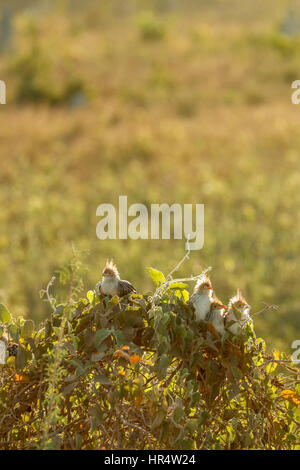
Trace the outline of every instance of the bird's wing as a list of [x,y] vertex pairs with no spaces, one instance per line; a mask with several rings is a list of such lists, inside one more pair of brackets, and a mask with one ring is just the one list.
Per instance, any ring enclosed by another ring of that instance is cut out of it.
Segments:
[[215,315],[212,311],[213,310],[210,310],[207,315],[206,318],[207,321],[211,323],[213,322]]
[[95,290],[96,294],[100,295],[101,293],[101,282],[98,282],[95,287]]
[[120,279],[118,288],[119,292],[119,296],[123,296],[132,292],[136,292],[136,290],[133,285],[129,282],[125,280],[121,280]]
[[193,293],[189,298],[188,302],[186,303],[189,305],[193,307],[194,307],[194,301],[196,297],[195,293],[194,295]]

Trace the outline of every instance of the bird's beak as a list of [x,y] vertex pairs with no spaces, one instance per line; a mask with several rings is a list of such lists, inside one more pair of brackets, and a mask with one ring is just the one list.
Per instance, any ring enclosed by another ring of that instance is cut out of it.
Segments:
[[223,305],[222,304],[222,308],[227,309],[227,306]]

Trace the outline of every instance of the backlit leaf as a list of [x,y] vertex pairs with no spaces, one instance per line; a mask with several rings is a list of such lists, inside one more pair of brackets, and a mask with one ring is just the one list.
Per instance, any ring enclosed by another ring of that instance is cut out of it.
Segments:
[[7,307],[2,304],[0,304],[0,322],[6,323],[10,323],[11,321],[11,315]]
[[21,337],[24,338],[28,338],[32,337],[32,335],[34,331],[34,322],[31,320],[25,320],[25,321],[21,329]]
[[163,273],[151,267],[146,267],[147,271],[149,274],[151,278],[157,286],[160,284],[165,282],[165,277]]

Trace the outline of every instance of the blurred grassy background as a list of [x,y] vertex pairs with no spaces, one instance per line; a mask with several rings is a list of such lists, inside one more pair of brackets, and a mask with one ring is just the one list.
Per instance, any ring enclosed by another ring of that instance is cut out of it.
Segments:
[[205,203],[205,248],[194,252],[180,270],[179,275],[198,274],[202,267],[213,266],[212,279],[218,295],[226,303],[239,285],[256,312],[262,308],[262,301],[279,305],[280,310],[266,312],[255,318],[257,334],[267,340],[269,347],[280,347],[290,352],[291,342],[299,337],[300,226],[299,221],[300,197],[300,107],[291,104],[291,82],[300,78],[300,30],[295,13],[300,12],[300,3],[277,0],[218,0],[181,2],[177,0],[38,1],[11,1],[1,3],[2,29],[0,36],[0,78],[7,83],[7,105],[0,107],[0,301],[8,305],[12,312],[40,320],[48,314],[50,308],[39,299],[39,290],[45,286],[54,272],[70,258],[73,246],[88,251],[83,260],[88,266],[84,287],[92,289],[98,279],[105,259],[110,255],[117,261],[121,274],[143,291],[153,288],[144,267],[150,265],[168,273],[185,253],[182,241],[101,241],[96,238],[96,207],[103,202],[117,204],[119,195],[128,194],[128,203]]

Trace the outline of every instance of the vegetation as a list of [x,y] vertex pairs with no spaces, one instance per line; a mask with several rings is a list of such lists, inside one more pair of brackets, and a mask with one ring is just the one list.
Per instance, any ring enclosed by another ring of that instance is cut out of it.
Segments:
[[57,305],[51,294],[53,279],[43,293],[53,308],[53,314],[36,330],[32,321],[13,317],[3,305],[0,311],[3,338],[19,342],[17,356],[11,355],[0,371],[0,448],[5,449],[274,449],[299,449],[299,406],[300,400],[299,371],[284,354],[274,351],[272,355],[266,354],[264,340],[256,338],[251,324],[241,336],[233,336],[228,330],[221,339],[210,323],[196,324],[188,299],[186,284],[173,279],[152,268],[148,270],[157,287],[154,294],[132,294],[124,298],[97,296],[93,290],[88,292],[86,298],[75,300],[79,277],[78,264],[73,260],[68,270],[69,298],[64,304]]
[[[144,292],[151,287],[142,267],[151,264],[169,269],[182,254],[183,242],[176,240],[151,241],[143,240],[99,241],[95,236],[97,206],[104,202],[117,204],[119,194],[127,194],[129,203],[175,202],[205,204],[205,248],[191,256],[186,268],[195,275],[208,263],[214,267],[214,281],[225,304],[238,284],[249,298],[255,311],[260,310],[263,302],[278,304],[280,310],[266,312],[255,319],[258,334],[277,347],[288,352],[299,328],[299,165],[298,108],[290,103],[291,81],[299,77],[299,36],[287,36],[280,32],[280,26],[286,14],[285,2],[255,1],[188,2],[189,8],[181,6],[179,2],[101,2],[87,1],[71,9],[67,2],[52,2],[50,7],[15,10],[10,51],[0,56],[0,77],[7,82],[7,105],[0,108],[1,147],[0,196],[0,294],[2,302],[10,305],[16,315],[28,316],[38,322],[46,318],[47,308],[40,305],[38,292],[48,279],[71,256],[71,242],[90,253],[84,259],[90,270],[84,277],[86,286],[95,284],[104,261],[109,255],[117,260],[122,273]],[[67,294],[62,286],[58,296]]]
[[[290,362],[291,346],[299,331],[299,239],[300,171],[299,108],[291,104],[291,82],[300,77],[300,35],[287,35],[281,27],[288,10],[284,0],[177,1],[166,0],[52,1],[47,5],[41,2],[13,1],[12,36],[0,53],[0,79],[7,83],[7,105],[0,107],[0,339],[8,343],[9,358],[0,368],[0,449],[120,449],[299,449],[299,370]],[[255,313],[262,310],[262,303],[278,305],[254,316],[256,338],[251,327],[239,338],[227,333],[222,342],[210,324],[196,325],[188,303],[187,280],[168,284],[160,271],[150,270],[152,280],[143,268],[150,264],[168,272],[184,250],[182,240],[97,240],[96,235],[96,207],[103,202],[117,205],[119,195],[128,195],[128,203],[205,203],[205,248],[190,255],[183,270],[197,277],[204,266],[213,265],[212,280],[225,305],[239,285]],[[120,299],[95,296],[91,288],[99,280],[101,267],[109,256],[116,260],[121,274],[136,286],[141,293]],[[69,258],[75,247],[84,253],[81,264]],[[49,272],[59,276],[59,284],[53,279],[41,293],[46,302],[42,303],[38,292],[49,281]],[[152,281],[164,283],[151,294]]]

